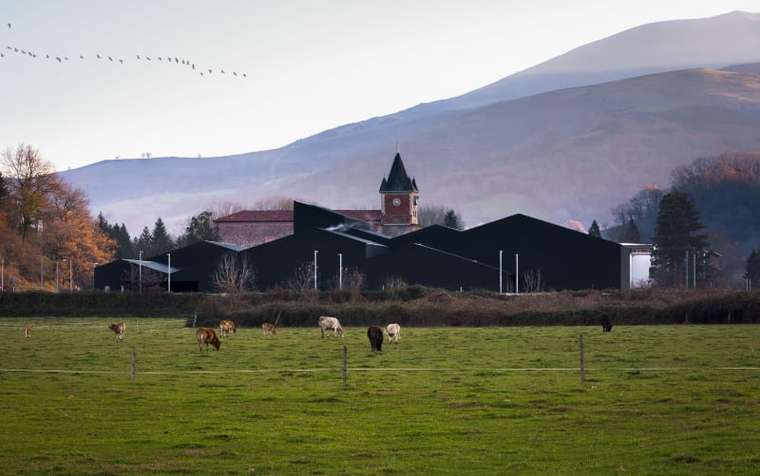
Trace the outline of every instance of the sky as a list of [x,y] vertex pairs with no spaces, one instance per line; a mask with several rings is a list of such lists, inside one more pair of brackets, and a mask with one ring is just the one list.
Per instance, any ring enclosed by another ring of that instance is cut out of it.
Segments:
[[[644,23],[710,16],[737,10],[760,12],[760,0],[467,0],[378,0],[374,1],[314,0],[133,0],[129,2],[101,0],[0,0],[0,46],[6,57],[0,59],[0,150],[21,143],[32,144],[61,171],[106,159],[139,157],[147,152],[154,156],[212,157],[275,148],[333,127],[391,113],[422,103],[463,94],[582,45]],[[197,68],[155,61],[158,56],[191,60]],[[6,51],[6,44],[37,53],[36,59]],[[96,54],[124,59],[124,64],[95,59]],[[44,59],[45,54],[71,58],[61,63]],[[201,77],[198,71],[212,68],[213,74]]]

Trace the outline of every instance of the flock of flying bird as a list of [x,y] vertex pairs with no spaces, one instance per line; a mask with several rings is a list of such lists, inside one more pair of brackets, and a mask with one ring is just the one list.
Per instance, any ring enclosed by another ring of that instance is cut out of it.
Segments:
[[[202,68],[198,66],[192,61],[174,56],[152,56],[135,54],[136,61],[152,62],[154,61],[172,64],[181,65],[190,68],[191,71],[196,72],[201,76],[209,76],[215,73],[225,75],[229,74],[222,68],[216,70],[209,68]],[[42,58],[38,53],[13,46],[5,45],[5,51],[0,50],[0,59],[6,58],[6,52],[16,54],[25,55],[33,59]],[[96,59],[115,63],[124,64],[126,60],[123,58],[98,54],[94,54]],[[43,59],[56,61],[61,64],[68,61],[75,59],[68,56],[60,56],[45,54]],[[241,78],[247,78],[247,74],[234,71],[230,71],[230,76]],[[79,60],[86,60],[85,55],[79,54]],[[12,29],[12,23],[7,23],[7,29]]]

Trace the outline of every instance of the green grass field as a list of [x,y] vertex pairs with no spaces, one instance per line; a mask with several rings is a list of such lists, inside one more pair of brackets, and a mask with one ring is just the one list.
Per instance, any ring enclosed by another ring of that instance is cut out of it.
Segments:
[[[344,341],[349,351],[349,382],[344,391],[341,380],[342,340],[319,337],[319,329],[282,329],[275,338],[264,338],[259,330],[244,329],[224,341],[220,352],[198,352],[192,329],[183,328],[180,320],[129,319],[127,338],[118,344],[102,319],[36,319],[32,339],[23,339],[20,319],[1,319],[0,426],[0,474],[36,473],[141,474],[150,473],[371,474],[759,474],[760,463],[760,326],[658,326],[618,327],[609,335],[594,327],[466,328],[404,328],[400,345],[385,345],[382,355],[370,354],[365,329],[350,328]],[[585,335],[587,375],[582,387],[577,373],[579,332]],[[94,373],[46,373],[10,372],[6,369],[53,369]],[[132,384],[129,374],[132,347],[137,349],[137,380]]]

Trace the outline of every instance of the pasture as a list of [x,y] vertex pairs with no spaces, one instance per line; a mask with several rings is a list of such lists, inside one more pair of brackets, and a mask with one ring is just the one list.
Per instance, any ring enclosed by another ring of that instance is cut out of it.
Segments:
[[[319,328],[280,328],[274,338],[262,336],[260,329],[242,329],[222,342],[221,351],[198,351],[193,329],[183,328],[183,320],[129,319],[125,341],[118,344],[105,319],[0,319],[0,416],[0,472],[10,474],[38,473],[129,474],[162,473],[277,474],[757,474],[760,463],[760,326],[619,326],[604,335],[598,327],[403,328],[399,345],[385,343],[381,354],[371,354],[365,328],[347,328],[345,339],[320,337]],[[578,334],[585,339],[586,382],[582,387],[578,375]],[[347,345],[349,358],[348,388],[342,389],[343,342]],[[129,380],[132,348],[138,353],[136,383]],[[31,339],[23,339],[22,323],[35,323]],[[60,370],[53,373],[26,370]]]

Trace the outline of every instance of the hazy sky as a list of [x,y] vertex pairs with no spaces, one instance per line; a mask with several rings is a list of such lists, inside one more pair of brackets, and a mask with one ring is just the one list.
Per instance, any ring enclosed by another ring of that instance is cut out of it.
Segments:
[[[0,149],[22,142],[33,144],[61,170],[115,157],[138,157],[145,151],[154,155],[215,156],[273,148],[334,126],[396,111],[419,103],[459,95],[586,43],[641,24],[663,20],[709,16],[735,10],[760,11],[760,0],[500,0],[254,1],[192,0],[70,1],[0,0],[0,44],[6,57],[0,59]],[[189,58],[200,68],[216,70],[210,77],[202,77],[183,66],[156,62],[156,56]],[[38,59],[7,53],[6,44],[37,52]],[[123,65],[95,59],[96,53],[126,59]],[[44,58],[45,54],[71,58],[62,64]],[[231,71],[247,72],[247,80],[231,77]],[[153,62],[137,61],[136,54],[152,56]]]

